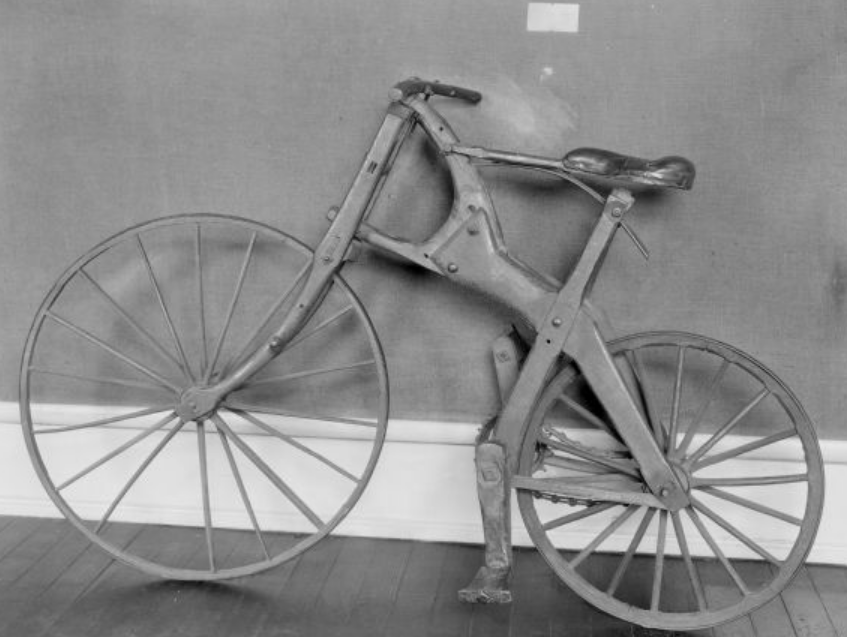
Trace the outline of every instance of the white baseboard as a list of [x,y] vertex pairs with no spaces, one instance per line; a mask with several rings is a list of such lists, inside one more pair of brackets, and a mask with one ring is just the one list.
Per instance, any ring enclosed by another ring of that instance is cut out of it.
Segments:
[[[482,535],[476,491],[472,446],[480,424],[474,423],[399,421],[391,421],[383,454],[363,497],[335,532],[348,535],[439,541],[481,543]],[[0,514],[57,518],[59,512],[45,493],[29,461],[19,423],[17,403],[0,403]],[[847,441],[822,441],[827,481],[827,503],[818,535],[809,560],[818,563],[847,564],[847,518],[839,505],[847,495]],[[121,519],[179,524],[191,523],[199,516],[199,506],[180,504],[177,488],[160,491],[155,499],[141,500],[123,511]],[[762,473],[763,462],[773,466],[775,471],[789,474],[797,459],[797,449],[789,445],[773,445],[738,464],[743,472],[745,463]],[[594,522],[555,538],[563,548],[583,548],[602,528]],[[265,507],[266,529],[303,530],[299,516],[271,507]],[[783,548],[780,535],[773,535],[773,525],[764,525],[751,538],[778,556]],[[333,446],[335,454],[361,451],[362,441],[330,434],[330,438],[311,442]],[[246,526],[238,501],[217,511],[219,522],[230,527]],[[513,527],[514,543],[519,546],[532,544],[515,505]],[[730,555],[748,555],[744,548],[726,534],[720,540],[722,548]],[[92,488],[86,495],[93,513],[108,506],[104,496]],[[691,545],[693,554],[711,555],[705,543]],[[96,442],[105,453],[115,446],[102,436]],[[614,544],[614,538],[602,547],[611,550],[625,550],[626,546]],[[98,412],[82,409],[77,416],[83,420]],[[649,532],[643,546],[652,546]]]

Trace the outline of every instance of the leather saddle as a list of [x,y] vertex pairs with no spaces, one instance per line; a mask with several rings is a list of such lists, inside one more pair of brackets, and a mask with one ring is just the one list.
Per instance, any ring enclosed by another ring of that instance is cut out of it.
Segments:
[[667,156],[652,161],[595,148],[579,148],[570,152],[563,158],[562,163],[565,170],[599,178],[621,181],[650,186],[691,190],[696,172],[693,163],[687,159],[679,156]]

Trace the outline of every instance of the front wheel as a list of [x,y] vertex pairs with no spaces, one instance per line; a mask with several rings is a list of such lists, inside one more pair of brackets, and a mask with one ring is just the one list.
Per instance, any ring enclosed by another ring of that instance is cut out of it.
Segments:
[[[133,227],[100,244],[73,264],[53,287],[36,315],[24,352],[20,382],[20,398],[24,436],[37,473],[54,503],[90,540],[124,562],[157,576],[193,580],[213,580],[252,574],[292,559],[327,535],[351,510],[372,474],[384,440],[388,407],[388,386],[383,353],[367,313],[346,283],[338,275],[310,320],[274,361],[211,410],[189,419],[181,406],[187,393],[216,383],[268,340],[293,305],[312,262],[313,251],[286,234],[251,220],[208,214],[169,217]],[[173,552],[169,544],[150,541],[144,526],[167,524],[177,547],[189,543],[193,550]]]
[[[558,576],[587,601],[612,615],[647,627],[671,630],[690,630],[717,625],[745,615],[778,594],[800,568],[812,544],[823,507],[823,470],[820,452],[812,424],[794,395],[776,376],[751,357],[727,345],[705,337],[673,332],[657,332],[624,337],[609,344],[609,349],[645,415],[657,443],[686,490],[690,504],[677,512],[644,503],[644,498],[622,503],[619,492],[648,492],[637,463],[619,437],[590,387],[573,364],[563,369],[549,382],[534,411],[522,446],[518,475],[532,479],[517,493],[521,512],[530,537]],[[561,495],[568,490],[542,487],[557,483],[609,490],[608,500],[598,495],[584,499]]]

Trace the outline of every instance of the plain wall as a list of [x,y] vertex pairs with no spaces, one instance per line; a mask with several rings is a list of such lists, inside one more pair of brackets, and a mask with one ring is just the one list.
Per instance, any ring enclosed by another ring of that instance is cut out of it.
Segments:
[[[130,224],[172,213],[210,211],[244,215],[281,227],[314,246],[326,226],[325,210],[339,203],[379,123],[391,84],[412,74],[479,88],[486,97],[477,108],[444,101],[442,110],[465,142],[555,156],[584,144],[647,157],[681,153],[696,162],[698,175],[693,192],[647,197],[638,204],[631,223],[652,252],[646,263],[623,235],[616,241],[594,295],[621,333],[669,328],[702,333],[746,349],[774,370],[795,390],[825,437],[844,438],[847,401],[847,179],[847,6],[840,0],[772,0],[594,0],[581,5],[579,34],[526,32],[527,3],[501,0],[407,0],[290,2],[6,0],[0,4],[0,289],[0,400],[15,400],[20,353],[33,315],[52,282],[82,251]],[[483,420],[496,408],[489,346],[510,320],[498,309],[423,271],[371,256],[351,269],[350,278],[374,319],[388,357],[394,415],[430,419]],[[598,214],[566,188],[495,173],[491,184],[511,251],[537,267],[563,278]],[[404,188],[394,187],[378,215],[393,230],[408,226],[413,234],[431,226],[424,216],[449,201],[444,183],[425,158],[403,158],[398,175],[410,177]]]

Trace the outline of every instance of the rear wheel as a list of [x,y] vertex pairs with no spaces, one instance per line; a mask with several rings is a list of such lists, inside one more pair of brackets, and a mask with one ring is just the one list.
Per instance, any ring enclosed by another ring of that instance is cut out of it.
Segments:
[[[529,479],[518,493],[520,509],[531,538],[559,577],[586,600],[614,616],[649,627],[684,631],[716,625],[746,614],[781,592],[802,564],[812,544],[823,506],[823,473],[821,456],[812,424],[795,397],[779,379],[752,358],[728,345],[700,336],[669,332],[635,335],[611,342],[609,349],[644,410],[657,443],[688,493],[690,505],[676,512],[644,503],[640,495],[648,492],[637,464],[617,435],[598,400],[575,366],[566,367],[551,380],[535,409],[522,448],[518,475]],[[621,502],[618,496],[571,497],[558,484],[636,493],[632,503]]]
[[[120,560],[160,577],[197,580],[221,579],[255,573],[295,557],[327,535],[344,518],[360,496],[374,468],[384,440],[388,406],[385,361],[374,329],[363,307],[346,283],[336,275],[324,300],[304,328],[273,362],[214,408],[194,419],[185,418],[185,392],[215,383],[269,338],[295,300],[312,258],[312,250],[286,234],[251,220],[213,215],[185,215],[149,222],[117,234],[82,257],[58,280],[37,313],[25,348],[20,379],[20,401],[26,441],[37,473],[53,501],[86,536]],[[168,553],[139,543],[126,544],[121,522],[179,525],[172,532],[191,537],[196,550],[188,565],[162,556]]]

